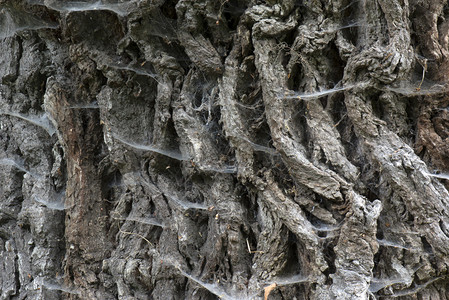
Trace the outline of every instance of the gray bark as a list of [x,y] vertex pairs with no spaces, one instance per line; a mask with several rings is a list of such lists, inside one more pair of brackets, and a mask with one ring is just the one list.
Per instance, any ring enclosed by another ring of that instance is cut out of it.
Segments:
[[0,285],[0,299],[418,299],[448,299],[449,233],[449,99],[448,93],[449,56],[449,5],[444,0],[313,0],[309,1],[207,0],[102,0],[98,1],[0,0]]

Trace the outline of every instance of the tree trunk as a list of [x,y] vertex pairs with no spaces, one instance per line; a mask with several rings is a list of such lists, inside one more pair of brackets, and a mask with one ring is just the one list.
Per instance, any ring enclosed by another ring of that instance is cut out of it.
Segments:
[[449,95],[449,5],[444,0],[281,0],[81,0],[0,0],[0,146],[0,299],[393,299],[449,299]]

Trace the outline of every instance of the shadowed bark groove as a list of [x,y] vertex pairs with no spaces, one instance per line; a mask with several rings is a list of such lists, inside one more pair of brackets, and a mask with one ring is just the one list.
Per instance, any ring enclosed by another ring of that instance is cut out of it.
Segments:
[[449,52],[449,5],[443,0],[312,1],[200,0],[102,0],[98,1],[0,0],[0,259],[0,299],[447,299],[449,256],[449,103],[448,88]]

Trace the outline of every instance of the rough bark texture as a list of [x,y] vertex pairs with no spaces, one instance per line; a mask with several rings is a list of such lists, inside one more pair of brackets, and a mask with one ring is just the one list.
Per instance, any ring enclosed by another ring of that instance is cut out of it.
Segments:
[[67,0],[0,0],[0,299],[240,299],[449,299],[449,93],[449,5],[445,0],[278,0],[109,0],[72,2]]

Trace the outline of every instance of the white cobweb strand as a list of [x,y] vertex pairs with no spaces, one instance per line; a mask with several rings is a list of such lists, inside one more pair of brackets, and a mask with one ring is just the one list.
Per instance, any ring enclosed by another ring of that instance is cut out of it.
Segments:
[[43,128],[51,137],[56,132],[55,128],[48,117],[46,113],[39,115],[24,115],[19,113],[11,112],[0,112],[0,114],[7,115],[14,117],[16,117],[29,122],[37,126]]
[[285,99],[289,99],[308,100],[312,100],[327,96],[332,94],[350,89],[354,87],[354,85],[347,85],[349,86],[341,87],[337,87],[330,89],[319,91],[308,93],[299,93],[287,91],[282,94],[279,95],[279,98]]
[[29,0],[28,3],[33,4],[42,5],[54,10],[67,13],[74,12],[92,11],[101,10],[105,10],[113,12],[120,16],[125,16],[131,12],[136,6],[138,2],[135,0],[128,1],[123,3],[119,2],[113,3],[107,3],[101,0],[91,1],[67,1],[45,0]]
[[184,161],[189,160],[189,158],[185,156],[183,156],[180,152],[169,150],[160,149],[151,145],[146,145],[138,144],[131,142],[129,142],[125,140],[113,133],[112,137],[124,144],[136,149],[141,150],[153,152],[172,158],[177,160]]

